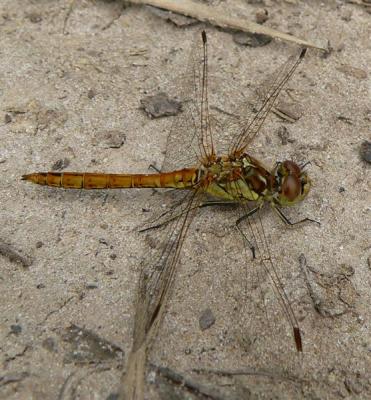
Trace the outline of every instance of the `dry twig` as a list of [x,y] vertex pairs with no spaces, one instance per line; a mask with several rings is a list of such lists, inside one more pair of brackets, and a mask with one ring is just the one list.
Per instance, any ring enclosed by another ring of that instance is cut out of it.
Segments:
[[263,34],[272,37],[296,43],[301,46],[325,50],[325,49],[305,40],[296,37],[256,23],[240,18],[234,17],[230,17],[221,12],[205,5],[187,0],[179,0],[175,1],[171,0],[130,0],[131,3],[140,4],[144,4],[168,10],[176,13],[185,15],[196,19],[200,21],[207,22],[218,27],[237,30],[245,32]]

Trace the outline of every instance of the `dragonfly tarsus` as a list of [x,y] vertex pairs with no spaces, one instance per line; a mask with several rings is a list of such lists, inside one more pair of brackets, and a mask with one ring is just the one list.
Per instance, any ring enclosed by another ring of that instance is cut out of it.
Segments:
[[311,165],[311,161],[306,161],[306,162],[300,165],[299,166],[302,171],[307,165]]
[[304,351],[303,350],[302,343],[301,333],[299,328],[298,327],[294,327],[293,329],[294,333],[294,337],[297,351],[300,352]]
[[207,40],[206,32],[203,30],[201,34],[202,35],[202,39],[204,44],[208,41]]
[[281,209],[280,209],[276,206],[271,207],[276,211],[277,214],[284,223],[288,226],[293,226],[307,222],[315,223],[319,225],[320,225],[320,222],[318,221],[307,217],[302,219],[298,221],[293,222],[288,219],[284,214]]
[[148,169],[152,169],[153,170],[157,173],[161,173],[161,170],[154,165],[155,164],[150,164],[148,168]]

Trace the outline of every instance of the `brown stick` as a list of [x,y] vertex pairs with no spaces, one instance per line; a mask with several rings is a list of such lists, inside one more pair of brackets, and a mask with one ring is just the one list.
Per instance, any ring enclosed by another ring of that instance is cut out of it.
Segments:
[[253,33],[264,34],[274,38],[278,38],[284,40],[297,43],[302,46],[324,50],[324,48],[317,46],[310,42],[259,24],[240,18],[227,16],[220,12],[220,9],[216,11],[212,8],[199,3],[195,3],[189,0],[179,0],[175,1],[171,0],[130,0],[131,3],[151,5],[152,6],[168,10],[176,13],[185,15],[196,19],[205,22],[224,28],[233,29]]

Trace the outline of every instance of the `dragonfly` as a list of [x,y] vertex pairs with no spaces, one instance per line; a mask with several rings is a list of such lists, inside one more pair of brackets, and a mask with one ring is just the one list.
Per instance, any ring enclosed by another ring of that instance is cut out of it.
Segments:
[[[251,251],[252,259],[258,261],[263,274],[268,276],[278,304],[292,333],[294,349],[300,354],[303,350],[303,341],[299,324],[276,268],[275,262],[269,251],[269,245],[259,213],[267,203],[286,225],[292,225],[313,220],[306,218],[293,223],[283,214],[282,208],[293,206],[304,200],[310,191],[312,183],[305,169],[305,164],[300,165],[291,160],[277,162],[271,170],[250,154],[251,145],[275,104],[278,97],[305,56],[307,49],[301,48],[273,73],[265,83],[253,103],[245,102],[241,105],[238,119],[232,116],[221,126],[217,126],[210,112],[208,85],[209,79],[208,56],[208,44],[206,32],[201,31],[201,41],[194,45],[179,93],[182,103],[182,113],[174,119],[168,136],[164,161],[161,171],[149,174],[130,174],[78,172],[36,172],[23,175],[22,179],[35,184],[67,189],[118,189],[141,188],[173,189],[182,193],[180,199],[151,223],[148,229],[161,231],[162,246],[144,262],[138,285],[132,347],[123,386],[127,399],[144,399],[144,378],[145,365],[149,349],[156,336],[168,304],[183,245],[189,235],[192,222],[201,208],[210,205],[235,205],[243,211],[236,222],[236,229],[241,233],[243,242]],[[227,145],[221,138],[227,131],[228,137]],[[248,227],[252,238],[242,228],[245,223]]]

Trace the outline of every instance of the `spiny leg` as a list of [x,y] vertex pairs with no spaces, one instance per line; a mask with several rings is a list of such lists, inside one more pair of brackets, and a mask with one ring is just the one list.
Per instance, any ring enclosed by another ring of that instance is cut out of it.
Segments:
[[[182,211],[173,216],[170,217],[164,221],[161,222],[157,224],[151,225],[151,226],[140,229],[139,232],[143,232],[155,229],[157,229],[171,222],[180,217],[184,214],[185,211]],[[231,201],[227,201],[212,200],[203,202],[195,207],[190,210],[192,210],[195,208],[201,208],[209,206],[220,206],[225,205],[223,206],[230,205],[228,206],[235,205],[236,205],[236,203]],[[162,214],[162,216],[166,215],[168,213],[172,211],[170,209],[169,211]]]
[[161,170],[154,165],[155,164],[150,164],[148,168],[148,169],[152,169],[157,173],[161,173]]
[[204,207],[213,206],[236,206],[237,203],[233,201],[224,200],[226,201],[220,200],[207,200],[209,201],[202,202],[199,206],[200,208]]
[[246,220],[254,214],[259,210],[260,206],[259,206],[252,209],[246,214],[245,214],[239,218],[238,219],[236,222],[236,226],[239,231],[243,237],[246,241],[251,250],[253,259],[257,258],[256,257],[255,248],[251,243],[244,232],[243,231],[240,227],[239,225],[245,220]]
[[306,222],[316,223],[316,224],[320,225],[320,222],[313,219],[307,217],[298,221],[294,222],[291,222],[284,214],[281,209],[274,205],[271,206],[280,218],[285,224],[285,225],[292,226],[300,224]]

